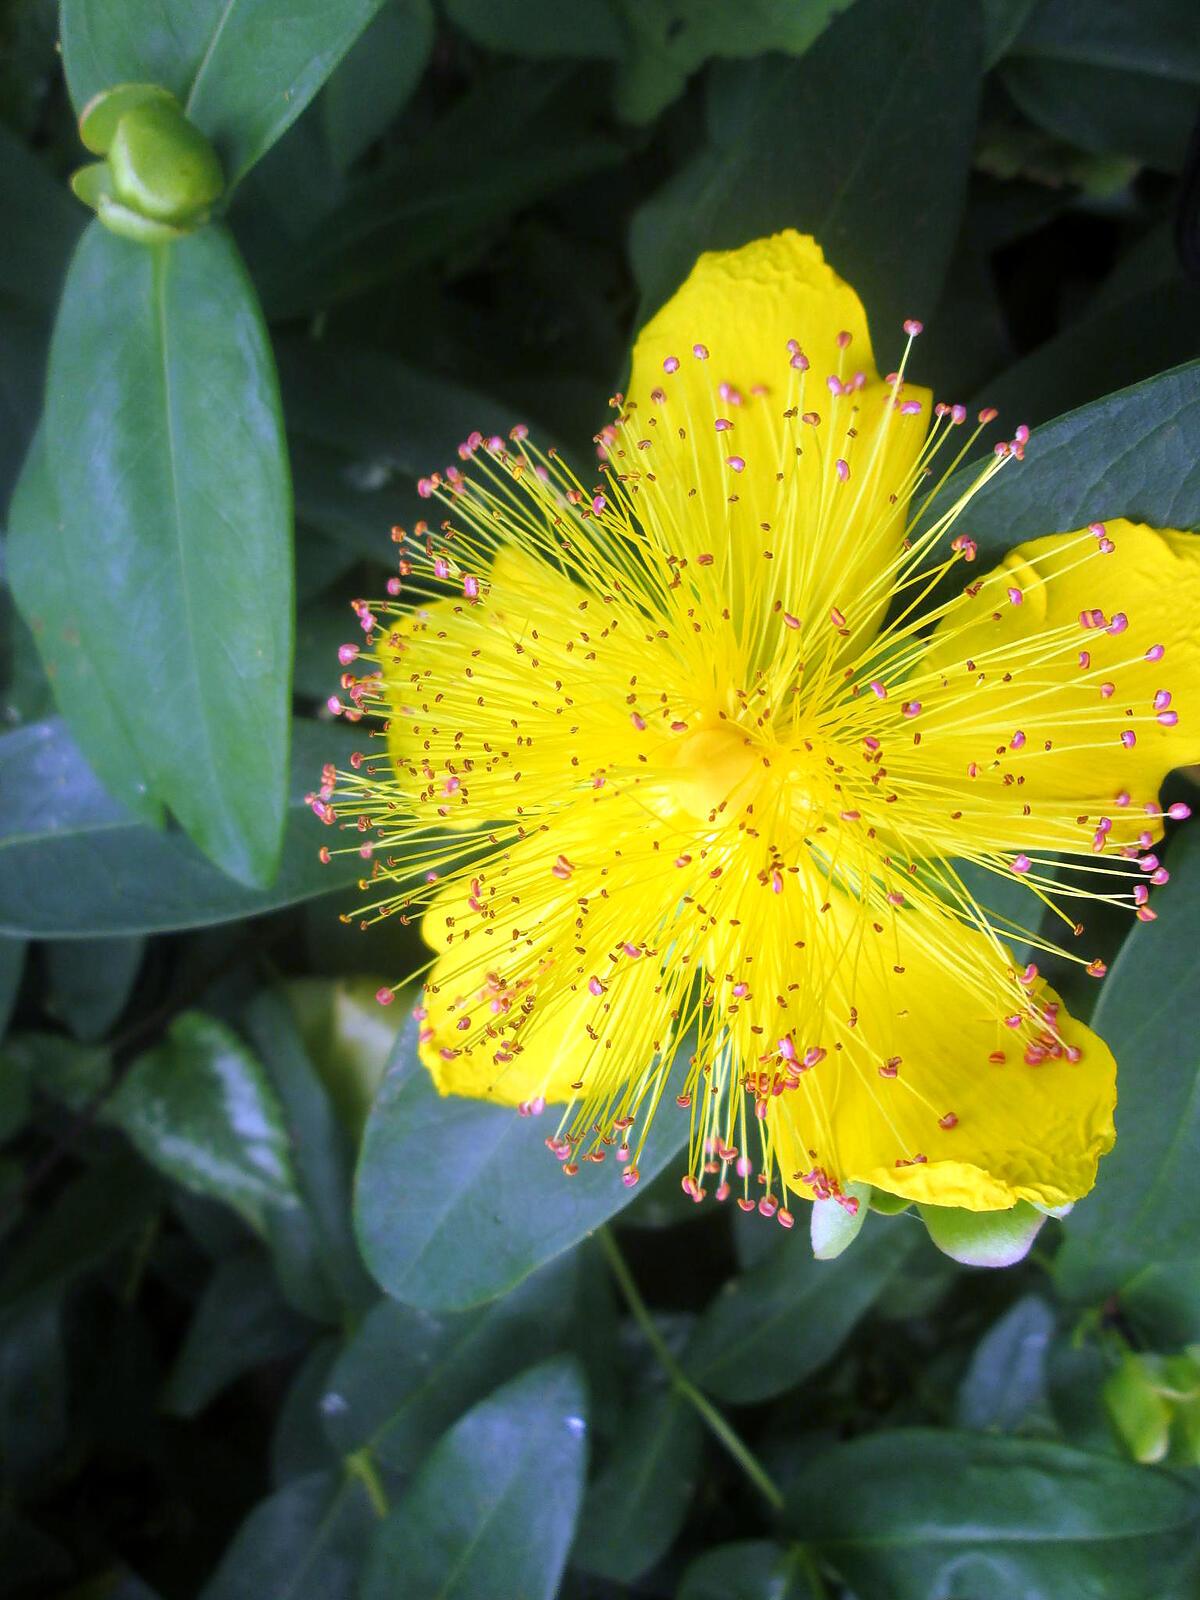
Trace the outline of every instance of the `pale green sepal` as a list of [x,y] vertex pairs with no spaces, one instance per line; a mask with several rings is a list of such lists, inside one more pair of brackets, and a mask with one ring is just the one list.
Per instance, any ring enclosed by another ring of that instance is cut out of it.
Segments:
[[97,212],[102,198],[112,200],[112,178],[107,162],[99,161],[80,168],[71,175],[70,186],[75,197]]
[[149,83],[126,83],[113,86],[96,94],[85,106],[79,117],[79,130],[81,141],[88,150],[101,156],[108,153],[120,119],[136,107],[152,101],[169,104],[181,112],[177,98],[165,86]]
[[102,194],[97,207],[97,215],[101,223],[113,233],[142,244],[155,245],[169,243],[184,237],[190,229],[184,229],[143,217],[136,212]]
[[976,1212],[955,1208],[919,1205],[918,1209],[933,1243],[943,1253],[962,1264],[983,1267],[1011,1266],[1025,1258],[1046,1219],[1032,1204],[1023,1201],[1007,1211]]
[[857,1211],[853,1214],[835,1199],[813,1201],[811,1216],[811,1243],[813,1256],[819,1260],[832,1260],[844,1252],[859,1234],[865,1222],[871,1193],[870,1185],[850,1182],[845,1185],[845,1195],[858,1201]]

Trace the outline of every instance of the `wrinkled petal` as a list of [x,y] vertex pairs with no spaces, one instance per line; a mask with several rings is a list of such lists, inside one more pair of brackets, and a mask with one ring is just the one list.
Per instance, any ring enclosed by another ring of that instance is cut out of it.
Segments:
[[704,253],[680,290],[643,330],[634,348],[630,386],[628,470],[649,475],[638,498],[638,509],[680,557],[713,559],[720,592],[744,609],[766,560],[775,562],[774,598],[805,626],[838,607],[848,616],[852,636],[859,640],[879,623],[886,595],[878,577],[897,549],[929,416],[929,391],[907,385],[899,398],[876,372],[864,310],[856,293],[828,266],[815,240],[788,230],[735,251]]
[[877,932],[846,896],[834,896],[829,916],[835,919],[843,955],[829,993],[825,1057],[791,1090],[770,1100],[769,1126],[779,1170],[790,1181],[818,1167],[843,1182],[860,1182],[923,1203],[982,1211],[1007,1209],[1021,1200],[1052,1207],[1077,1199],[1093,1186],[1098,1161],[1114,1141],[1115,1064],[1105,1042],[1067,1014],[1053,991],[1038,982],[1030,988],[1022,1028],[1010,1028],[986,991],[987,974],[1003,977],[1001,961],[981,934],[956,929],[953,964],[930,945],[919,914],[899,916],[891,928]]

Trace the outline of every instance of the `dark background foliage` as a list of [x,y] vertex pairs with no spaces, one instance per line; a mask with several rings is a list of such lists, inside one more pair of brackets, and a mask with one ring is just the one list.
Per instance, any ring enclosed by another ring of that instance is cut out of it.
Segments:
[[[817,1263],[800,1233],[685,1201],[671,1165],[682,1131],[665,1118],[637,1199],[598,1172],[567,1189],[533,1129],[488,1107],[437,1101],[374,987],[412,965],[411,934],[342,925],[357,869],[317,863],[322,837],[302,797],[355,740],[324,713],[354,597],[379,592],[393,524],[414,515],[416,476],[444,463],[467,431],[526,422],[585,461],[639,323],[676,288],[698,252],[790,225],[814,233],[866,301],[882,368],[896,353],[902,316],[925,317],[918,373],[946,399],[998,404],[1007,423],[1047,424],[971,514],[984,551],[1107,515],[1200,526],[1199,25],[1194,0],[409,0],[62,0],[0,2],[0,493],[8,533],[0,618],[0,1239],[0,1596],[100,1600],[663,1598],[686,1600],[1183,1600],[1200,1566],[1199,1386],[1185,1348],[1200,1341],[1200,1125],[1195,985],[1200,844],[1174,837],[1157,925],[1105,928],[1111,976],[1068,995],[1110,1039],[1121,1063],[1120,1141],[1095,1193],[1011,1270],[987,1274],[939,1255],[914,1217],[874,1215],[846,1255]],[[83,101],[125,79],[166,83],[215,145],[231,184],[211,223],[160,250],[113,236],[69,195]],[[729,1425],[763,1469],[720,1440]]]

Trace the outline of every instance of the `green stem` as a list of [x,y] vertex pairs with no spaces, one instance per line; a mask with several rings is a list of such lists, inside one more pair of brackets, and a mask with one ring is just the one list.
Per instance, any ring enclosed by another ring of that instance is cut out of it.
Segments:
[[614,1277],[631,1312],[675,1388],[695,1409],[708,1428],[776,1511],[783,1510],[784,1496],[766,1471],[722,1414],[689,1379],[667,1346],[658,1330],[616,1241],[609,1229],[601,1227],[597,1235]]
[[387,1517],[389,1506],[385,1489],[370,1451],[366,1446],[344,1458],[345,1468],[348,1474],[362,1483],[375,1514],[381,1518]]

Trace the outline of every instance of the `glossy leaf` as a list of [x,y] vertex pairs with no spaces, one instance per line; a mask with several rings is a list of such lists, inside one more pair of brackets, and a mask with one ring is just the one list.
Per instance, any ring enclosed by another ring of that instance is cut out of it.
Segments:
[[383,0],[250,0],[191,0],[182,8],[168,0],[124,0],[116,26],[108,0],[63,0],[61,21],[64,64],[77,113],[98,93],[117,84],[136,81],[162,84],[176,94],[190,119],[217,145],[231,187],[297,118],[377,11]]
[[[48,664],[72,649],[80,663],[55,683],[61,705],[85,749],[109,779],[114,762],[106,744],[115,722],[146,790],[169,805],[201,848],[241,882],[267,883],[277,866],[286,802],[291,619],[290,491],[274,367],[255,296],[228,235],[211,226],[165,250],[143,250],[92,225],[75,253],[51,349],[44,430],[45,463],[57,497],[58,570],[50,577],[32,516],[13,524],[13,592],[36,638],[61,627],[64,593],[73,603],[73,631],[46,650]],[[74,693],[81,672],[92,674],[107,705],[105,722],[92,726],[97,689]]]
[[9,935],[39,937],[140,934],[204,926],[251,916],[338,889],[351,898],[362,866],[355,855],[335,857],[331,866],[321,865],[317,852],[331,835],[316,823],[303,797],[319,783],[322,764],[329,759],[343,765],[363,738],[348,728],[298,721],[293,731],[292,774],[282,866],[269,890],[245,889],[217,869],[181,833],[145,827],[103,788],[62,721],[51,719],[0,735],[0,779],[9,801],[0,814],[0,930]]
[[296,1478],[253,1509],[226,1551],[215,1574],[201,1591],[200,1600],[281,1600],[356,1600],[358,1578],[365,1544],[378,1518],[362,1481],[350,1474],[324,1470]]
[[[1023,462],[1010,462],[970,503],[970,531],[980,547],[981,559],[996,560],[1017,542],[1049,533],[1073,531],[1093,521],[1122,516],[1158,527],[1185,529],[1200,527],[1200,361],[1194,361],[1122,390],[1043,425],[1032,433]],[[963,491],[979,470],[968,466],[956,473],[930,507],[931,515]]]
[[819,1591],[808,1581],[804,1553],[768,1540],[746,1540],[715,1546],[693,1561],[685,1572],[675,1600],[818,1600]]
[[1093,1024],[1113,1049],[1119,1069],[1118,1141],[1101,1166],[1095,1190],[1078,1204],[1066,1228],[1066,1244],[1056,1265],[1064,1285],[1086,1292],[1089,1282],[1110,1289],[1150,1261],[1183,1263],[1195,1257],[1200,1201],[1193,1175],[1200,1157],[1200,1055],[1190,1003],[1195,991],[1195,952],[1200,933],[1200,833],[1185,827],[1172,842],[1168,857],[1172,880],[1156,893],[1157,922],[1135,925],[1102,986]]
[[836,1260],[816,1261],[804,1239],[781,1233],[772,1249],[745,1275],[730,1281],[701,1318],[683,1356],[687,1371],[698,1383],[722,1399],[744,1404],[764,1400],[793,1387],[832,1357],[889,1281],[903,1273],[906,1258],[919,1240],[910,1220],[872,1219],[858,1240]]
[[673,1388],[660,1388],[634,1395],[627,1417],[604,1468],[587,1489],[579,1520],[572,1564],[619,1584],[630,1584],[655,1564],[672,1545],[684,1520],[700,1476],[703,1429],[693,1405]]
[[[462,1098],[440,1096],[415,1056],[415,1027],[405,1027],[366,1128],[356,1186],[356,1225],[365,1261],[375,1278],[393,1298],[430,1309],[460,1309],[481,1303],[509,1289],[628,1205],[637,1191],[625,1186],[616,1164],[588,1165],[568,1179],[543,1142],[554,1126],[552,1108],[540,1118],[521,1118],[514,1109]],[[686,1118],[673,1115],[668,1103],[655,1119],[639,1168],[645,1183],[675,1158],[687,1136]]]
[[786,1522],[790,1530],[836,1567],[858,1593],[896,1600],[930,1600],[931,1595],[1019,1595],[1022,1600],[1087,1600],[1100,1595],[1156,1595],[1167,1591],[1193,1548],[1200,1514],[1200,1497],[1189,1480],[1052,1444],[934,1430],[879,1431],[820,1454],[789,1488]]
[[344,1456],[367,1448],[390,1483],[406,1480],[418,1469],[441,1434],[475,1403],[530,1364],[555,1354],[566,1336],[577,1273],[574,1263],[551,1263],[503,1297],[475,1310],[437,1315],[385,1299],[370,1310],[330,1372],[319,1404],[329,1442]]
[[176,1182],[197,1193],[223,1201],[260,1229],[264,1206],[296,1204],[297,1196],[280,1106],[260,1063],[225,1025],[202,1013],[188,1012],[175,1019],[164,1042],[135,1062],[108,1103],[106,1116],[126,1134],[146,1160]]
[[[707,106],[708,145],[635,214],[631,239],[632,261],[643,296],[642,315],[655,310],[681,282],[702,250],[737,246],[788,225],[815,235],[837,270],[855,286],[866,304],[882,361],[899,345],[901,320],[932,311],[950,257],[962,210],[978,92],[979,25],[976,10],[944,0],[857,0],[801,59],[768,55],[745,67],[716,68],[709,79]],[[920,91],[934,73],[940,84],[936,97]],[[800,159],[797,153],[817,150],[822,159]]]
[[235,1379],[263,1364],[289,1356],[305,1345],[313,1329],[282,1300],[264,1257],[258,1252],[247,1252],[219,1262],[200,1299],[183,1344],[172,1367],[162,1399],[163,1409],[184,1419],[196,1416]]
[[554,1600],[574,1532],[586,1467],[587,1397],[581,1371],[572,1359],[560,1358],[529,1371],[501,1388],[463,1417],[434,1450],[406,1495],[376,1534],[360,1600],[392,1600],[401,1586],[429,1600],[468,1600],[506,1593],[527,1600]]

